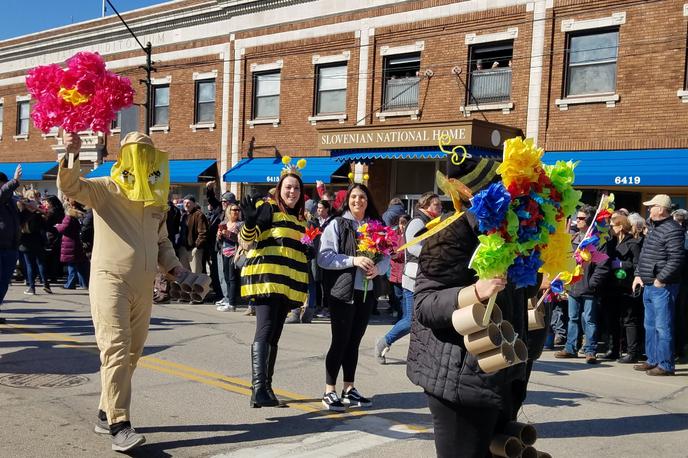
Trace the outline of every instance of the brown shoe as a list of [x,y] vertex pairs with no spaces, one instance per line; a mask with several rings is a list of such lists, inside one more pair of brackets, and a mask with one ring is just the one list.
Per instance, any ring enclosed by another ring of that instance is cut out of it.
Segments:
[[655,367],[651,369],[646,371],[646,374],[652,376],[671,376],[675,375],[675,373],[671,371],[667,371],[659,367]]
[[655,368],[657,366],[649,364],[646,362],[642,362],[644,363],[638,364],[633,366],[633,369],[637,371],[647,371]]
[[585,359],[587,364],[597,364],[597,362],[598,362],[595,354],[589,353],[585,355]]
[[577,355],[572,353],[568,353],[568,352],[564,350],[561,350],[554,353],[555,358],[562,359],[577,358]]

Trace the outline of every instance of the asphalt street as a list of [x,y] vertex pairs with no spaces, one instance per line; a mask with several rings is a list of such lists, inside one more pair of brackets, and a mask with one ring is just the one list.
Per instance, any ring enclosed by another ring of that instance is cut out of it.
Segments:
[[[132,423],[148,440],[134,455],[144,457],[365,457],[434,457],[431,418],[422,392],[405,377],[408,336],[393,345],[387,365],[379,365],[372,356],[373,342],[390,328],[392,320],[386,313],[372,319],[362,345],[355,386],[365,395],[373,397],[373,408],[332,415],[322,410],[320,402],[324,386],[324,358],[330,342],[330,322],[320,319],[313,323],[286,325],[281,341],[274,383],[284,408],[249,409],[250,383],[249,347],[254,333],[254,318],[243,316],[241,312],[218,313],[213,305],[155,304],[146,351],[134,378]],[[0,403],[3,419],[0,431],[0,457],[74,457],[119,456],[110,450],[110,439],[92,432],[100,390],[99,365],[86,291],[54,289],[55,295],[24,296],[22,286],[12,286],[1,314],[7,322],[0,325]],[[582,360],[555,361],[550,351],[537,364],[520,420],[536,424],[539,438],[535,447],[558,457],[688,457],[685,441],[688,428],[688,365],[678,365],[676,377],[651,377],[620,364],[605,362],[591,367]]]

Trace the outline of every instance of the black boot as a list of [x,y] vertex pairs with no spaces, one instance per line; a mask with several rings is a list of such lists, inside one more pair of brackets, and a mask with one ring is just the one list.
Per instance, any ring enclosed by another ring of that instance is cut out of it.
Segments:
[[275,366],[278,349],[278,346],[274,345],[270,345],[269,348],[268,360],[267,373],[266,386],[266,390],[270,399],[279,404],[279,401],[272,389],[272,382]]
[[267,390],[267,370],[268,364],[269,344],[265,342],[254,342],[251,348],[252,370],[252,393],[250,403],[251,407],[255,408],[266,407],[273,407],[278,405],[278,401],[271,398]]

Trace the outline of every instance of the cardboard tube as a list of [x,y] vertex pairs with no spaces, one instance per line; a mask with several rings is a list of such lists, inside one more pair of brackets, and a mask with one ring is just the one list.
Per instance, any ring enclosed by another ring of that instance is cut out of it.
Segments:
[[471,305],[454,311],[452,315],[452,323],[456,331],[460,334],[465,336],[483,329],[487,326],[482,326],[482,320],[486,310],[485,306],[479,303],[476,303]]
[[508,342],[509,344],[513,344],[516,338],[516,335],[513,326],[507,321],[501,321],[503,322],[499,325],[502,336],[504,342]]
[[525,446],[522,450],[520,456],[522,458],[538,458],[538,453],[537,451],[534,447],[530,446]]
[[190,293],[186,291],[182,290],[180,290],[180,294],[179,299],[181,302],[189,302],[191,299]]
[[471,305],[475,303],[481,303],[476,293],[474,285],[465,287],[459,291],[457,300],[458,308],[463,308]]
[[187,276],[191,274],[191,272],[187,271],[183,271],[180,276],[173,279],[174,283],[178,284],[176,285],[181,285],[181,283],[185,280]]
[[517,438],[503,434],[497,434],[492,440],[489,447],[490,452],[495,456],[509,458],[518,458],[522,450],[522,446],[520,442]]
[[197,279],[197,275],[195,274],[190,272],[184,279],[180,284],[182,291],[183,291],[190,294],[191,293],[193,289],[193,285]]
[[203,302],[204,296],[201,295],[195,292],[191,292],[190,295],[190,297],[191,301],[201,303]]
[[497,304],[495,304],[492,313],[490,320],[493,323],[498,325],[502,323],[503,319],[502,311],[501,310]]
[[541,451],[537,451],[537,457],[540,458],[552,458],[552,455],[546,452]]
[[211,277],[207,275],[198,275],[192,287],[194,292],[200,295],[205,296],[208,292],[210,287],[211,281]]
[[[516,356],[516,363],[526,363],[528,358],[528,350],[526,345],[520,338],[516,338],[516,340],[513,345],[514,352]],[[527,445],[533,445],[529,443],[523,442]]]
[[471,353],[475,355],[489,351],[501,345],[502,341],[502,337],[498,326],[491,323],[486,329],[464,336],[464,343],[467,350]]
[[537,308],[528,310],[528,329],[529,331],[541,329],[545,328],[544,315],[544,311],[540,308]]
[[515,360],[515,354],[512,345],[508,343],[502,343],[500,347],[478,355],[478,363],[481,369],[486,373],[496,372],[513,364]]
[[177,283],[173,282],[170,285],[169,294],[171,299],[179,299],[181,291],[180,287]]
[[537,439],[537,433],[535,427],[529,424],[524,423],[515,421],[510,421],[505,425],[504,429],[504,433],[508,435],[513,436],[519,439],[524,445],[529,446],[533,445]]

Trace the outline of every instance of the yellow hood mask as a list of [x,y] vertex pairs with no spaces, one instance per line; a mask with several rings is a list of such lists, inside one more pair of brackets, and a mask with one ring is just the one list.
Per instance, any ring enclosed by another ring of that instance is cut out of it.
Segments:
[[117,161],[111,170],[111,179],[119,186],[121,191],[129,200],[145,202],[145,206],[154,206],[166,208],[170,185],[169,170],[169,162],[167,153],[156,149],[152,144],[144,143],[126,143],[121,147],[119,157]]

